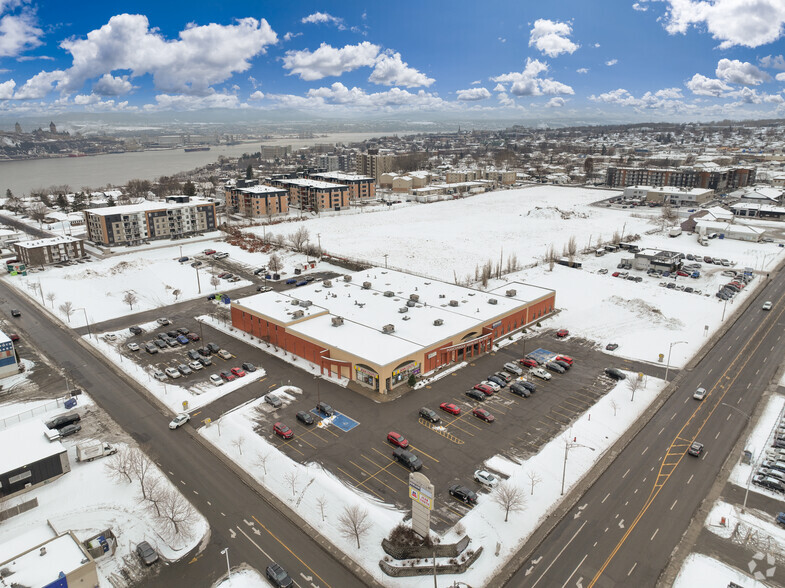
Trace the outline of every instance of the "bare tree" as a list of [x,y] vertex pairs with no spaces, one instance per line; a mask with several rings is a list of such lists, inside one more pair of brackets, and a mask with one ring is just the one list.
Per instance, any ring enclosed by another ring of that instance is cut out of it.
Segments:
[[61,312],[66,315],[67,320],[70,324],[70,317],[73,312],[73,304],[69,301],[67,301],[57,307]]
[[281,270],[283,266],[281,258],[277,254],[273,253],[270,257],[268,262],[268,266],[269,270],[273,272],[277,272]]
[[139,449],[133,449],[130,454],[131,468],[132,474],[139,480],[143,498],[147,499],[147,479],[154,474],[153,463],[145,453]]
[[636,375],[632,377],[627,380],[627,387],[631,393],[631,402],[635,401],[634,400],[634,396],[637,390],[639,390],[641,382],[636,373]]
[[161,509],[163,497],[165,496],[168,486],[165,481],[161,476],[156,474],[156,475],[147,475],[143,484],[143,494],[152,507],[158,517],[162,516],[162,512]]
[[213,275],[210,280],[210,284],[213,285],[216,290],[217,290],[217,287],[220,283],[220,279],[215,275]]
[[621,235],[618,230],[613,233],[613,234],[611,243],[616,244],[616,245],[621,242]]
[[301,252],[309,239],[309,232],[304,226],[300,226],[293,234],[292,232],[288,237],[288,239],[295,251]]
[[669,202],[662,205],[661,216],[664,222],[670,223],[676,220],[677,216],[676,212],[673,209]]
[[45,296],[52,306],[53,309],[54,307],[54,302],[56,298],[56,293],[52,292],[48,292]]
[[119,481],[126,481],[130,483],[134,482],[132,477],[133,470],[130,456],[131,454],[129,448],[122,448],[105,462],[105,467],[111,477]]
[[169,539],[173,539],[178,536],[185,538],[190,538],[192,532],[193,526],[197,519],[197,513],[191,504],[176,488],[169,487],[161,492],[159,504],[161,515],[158,519],[162,535]]
[[48,212],[47,208],[44,204],[40,203],[31,208],[28,212],[29,215],[32,220],[39,222],[39,229],[42,225],[42,221],[46,218]]
[[316,503],[321,515],[322,522],[326,521],[325,520],[325,511],[327,507],[328,503],[327,499],[323,494],[316,499]]
[[505,522],[508,521],[509,512],[515,512],[524,510],[526,505],[525,495],[520,487],[510,484],[506,482],[502,482],[492,494],[491,499],[505,511]]
[[537,472],[533,470],[527,471],[527,476],[529,479],[531,487],[531,495],[533,495],[535,486],[541,482],[542,482],[542,478],[540,476]]
[[267,462],[270,456],[266,451],[265,453],[260,453],[257,457],[257,462],[262,468],[265,476],[267,476]]
[[236,447],[237,448],[240,455],[242,455],[242,449],[244,442],[244,438],[242,437],[237,437],[232,441],[232,445]]
[[345,506],[343,513],[339,517],[339,531],[345,538],[349,539],[354,538],[357,542],[357,548],[361,548],[360,539],[370,530],[372,526],[367,509],[361,507],[357,505]]
[[276,234],[272,239],[276,245],[280,248],[284,247],[284,246],[286,242],[286,237],[282,234]]
[[171,291],[176,303],[181,294],[181,290],[179,289],[173,289],[175,290]]
[[299,476],[299,470],[292,470],[288,472],[284,475],[285,481],[291,486],[293,498],[295,496],[296,488]]
[[611,400],[611,406],[613,410],[614,414],[614,418],[617,415],[618,405],[615,400]]
[[570,258],[574,258],[577,252],[577,240],[574,235],[569,238],[567,245],[567,253]]
[[122,299],[124,303],[128,304],[131,310],[133,310],[133,306],[138,300],[138,298],[134,292],[128,289],[125,293]]

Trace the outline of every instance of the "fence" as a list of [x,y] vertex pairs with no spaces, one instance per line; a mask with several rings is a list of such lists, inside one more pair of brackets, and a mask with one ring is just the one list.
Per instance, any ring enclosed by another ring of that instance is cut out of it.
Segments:
[[16,424],[28,419],[41,415],[46,414],[48,411],[63,407],[67,397],[52,400],[28,410],[12,415],[0,419],[0,428],[4,429],[11,425]]

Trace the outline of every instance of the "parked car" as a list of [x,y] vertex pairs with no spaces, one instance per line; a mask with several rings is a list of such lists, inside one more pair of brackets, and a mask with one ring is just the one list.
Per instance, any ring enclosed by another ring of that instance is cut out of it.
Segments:
[[419,471],[422,467],[422,462],[418,456],[407,450],[399,447],[394,449],[392,455],[395,460],[399,462],[412,471]]
[[774,478],[760,475],[754,476],[752,481],[756,484],[761,486],[775,491],[781,493],[785,492],[785,484]]
[[487,385],[483,384],[476,384],[473,388],[473,389],[481,392],[488,396],[492,396],[494,393],[494,389]]
[[145,344],[145,351],[150,354],[153,355],[153,354],[157,354],[159,351],[158,347],[151,341],[146,343]]
[[693,395],[693,398],[697,400],[701,400],[701,401],[706,397],[707,393],[706,389],[699,386]]
[[406,449],[409,445],[408,440],[402,435],[396,432],[392,431],[387,434],[387,441],[394,445]]
[[517,395],[521,396],[527,399],[531,394],[529,390],[520,384],[520,382],[515,382],[510,385],[509,391]]
[[494,383],[501,388],[503,388],[507,386],[507,381],[504,379],[495,374],[491,374],[493,375],[488,376],[487,381]]
[[117,338],[117,336],[113,333],[107,333],[102,337],[107,341],[115,341]]
[[504,363],[503,369],[508,372],[515,375],[519,376],[523,374],[523,369],[518,365],[512,362]]
[[484,380],[479,384],[489,387],[494,392],[498,392],[501,390],[501,386],[498,384],[491,381],[485,380]]
[[189,362],[188,367],[193,371],[198,371],[203,369],[204,367],[198,360],[196,361]]
[[571,357],[566,355],[557,355],[555,359],[557,361],[565,362],[566,363],[570,366],[572,366],[575,360]]
[[279,436],[286,440],[293,438],[294,433],[288,426],[280,422],[275,422],[273,429],[274,433]]
[[692,456],[699,457],[703,451],[704,447],[703,444],[696,441],[691,444],[688,450],[688,454]]
[[537,361],[531,358],[523,358],[519,360],[519,363],[525,367],[538,367],[538,364],[539,365]]
[[465,395],[474,400],[480,402],[484,402],[486,398],[486,395],[478,390],[472,389],[465,392]]
[[182,374],[175,368],[171,367],[167,367],[164,371],[169,378],[174,379],[180,378]]
[[206,347],[209,351],[209,352],[214,354],[219,352],[221,348],[216,344],[211,342],[206,345]]
[[178,258],[178,262],[183,263],[189,261],[189,257],[185,256]]
[[197,349],[198,353],[204,357],[209,357],[211,354],[210,350],[206,347],[201,347]]
[[254,372],[258,369],[253,364],[249,362],[246,362],[241,364],[242,369],[246,371],[247,372]]
[[214,258],[217,259],[224,259],[230,256],[229,255],[229,254],[225,252],[218,252],[214,254]]
[[296,419],[306,425],[312,425],[314,422],[314,418],[312,414],[306,411],[298,411],[296,414]]
[[220,349],[217,353],[218,357],[219,357],[225,360],[231,359],[233,357],[231,353],[224,349]]
[[69,414],[60,415],[50,420],[45,423],[48,429],[59,429],[66,426],[80,421],[82,419],[78,413],[67,413]]
[[266,403],[271,405],[274,408],[280,408],[282,405],[282,400],[276,395],[272,393],[269,393],[265,395],[264,399]]
[[212,361],[210,357],[201,357],[201,355],[197,361],[204,367],[207,367],[211,365],[212,365]]
[[555,364],[561,367],[566,371],[570,369],[571,366],[567,362],[556,359],[549,363],[551,363]]
[[477,504],[477,496],[475,492],[468,488],[458,484],[449,486],[449,494],[455,498],[462,501],[467,504]]
[[207,249],[203,251],[203,254],[208,255],[212,255],[216,253],[216,250],[212,249]]
[[188,365],[184,364],[179,364],[177,367],[178,371],[184,376],[186,376],[192,374],[193,372]]
[[231,367],[231,372],[237,377],[244,377],[247,373],[242,369],[238,367],[233,367],[232,369]]
[[198,334],[190,332],[186,335],[190,341],[194,341],[192,342],[198,341],[200,340],[200,336]]
[[435,411],[426,407],[422,407],[418,412],[418,416],[427,420],[432,423],[438,423],[442,420]]
[[198,361],[201,356],[197,350],[192,349],[187,352],[187,354],[188,358],[194,361]]
[[156,321],[159,325],[164,326],[169,325],[170,323],[169,319],[165,318],[160,318]]
[[215,374],[211,374],[209,378],[210,381],[213,385],[218,386],[222,385],[224,382],[220,375]]
[[151,342],[158,348],[163,349],[167,347],[167,343],[163,340],[159,339],[155,339]]
[[179,335],[178,331],[174,330],[171,330],[166,333],[166,334],[168,338],[176,339]]
[[189,413],[181,413],[174,417],[174,418],[169,424],[169,429],[174,430],[182,426],[191,419]]
[[526,380],[522,378],[519,378],[516,382],[519,386],[523,386],[525,388],[531,393],[535,393],[536,391],[536,385],[533,383]]
[[440,409],[444,410],[444,411],[454,415],[460,415],[461,411],[460,407],[452,403],[440,403]]
[[563,374],[566,372],[566,369],[560,365],[555,362],[551,361],[547,362],[546,362],[545,366],[547,369],[556,373]]
[[165,373],[159,370],[154,370],[152,374],[154,379],[158,380],[159,381],[166,381],[167,377]]
[[266,568],[266,573],[267,579],[271,581],[276,588],[288,588],[293,585],[293,581],[283,567],[274,562]]
[[532,368],[529,373],[534,376],[544,380],[550,380],[552,376],[549,372],[540,367],[536,368]]
[[556,337],[561,338],[567,337],[569,334],[569,330],[567,329],[561,329],[556,332]]
[[227,382],[232,381],[236,379],[236,376],[229,371],[221,371],[219,375],[223,380]]
[[785,526],[785,513],[781,512],[776,514],[775,521],[776,523],[782,526]]
[[604,373],[610,377],[615,380],[626,380],[626,375],[622,371],[615,368],[605,368]]
[[498,371],[500,372],[496,372],[492,375],[500,379],[507,384],[511,382],[513,378],[512,375],[503,371]]
[[493,488],[497,486],[499,482],[499,478],[489,472],[485,470],[476,470],[474,473],[474,479],[481,484]]
[[135,352],[140,350],[140,348],[138,344],[133,342],[127,344],[127,347],[130,351]]
[[319,402],[316,407],[316,410],[324,414],[329,417],[334,415],[335,411],[330,405],[324,402]]
[[177,342],[181,344],[182,345],[187,345],[190,341],[186,336],[182,335],[178,335],[177,339],[176,337]]
[[138,335],[142,333],[143,331],[140,327],[136,326],[131,326],[130,328],[129,326],[129,331],[134,335]]
[[65,426],[58,429],[60,437],[66,437],[77,433],[81,430],[81,426],[78,424],[70,424]]
[[474,408],[471,413],[476,417],[486,422],[491,423],[495,421],[495,417],[488,411],[482,408]]
[[149,566],[158,561],[159,557],[155,549],[146,541],[141,541],[136,547],[136,552],[141,561],[146,565]]

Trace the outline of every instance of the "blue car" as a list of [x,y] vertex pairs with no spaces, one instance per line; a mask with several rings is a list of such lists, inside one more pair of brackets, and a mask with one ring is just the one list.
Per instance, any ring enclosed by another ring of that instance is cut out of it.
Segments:
[[700,272],[696,271],[692,273],[690,277],[696,279],[700,277]]
[[291,279],[287,279],[285,283],[288,285],[295,284],[297,280],[293,278],[289,278]]
[[189,339],[184,335],[180,335],[177,337],[177,341],[182,345],[185,345],[189,343]]
[[306,285],[309,283],[305,280],[302,280],[298,282],[297,281],[295,285],[299,287],[300,286]]
[[781,512],[776,515],[776,523],[785,526],[785,513]]

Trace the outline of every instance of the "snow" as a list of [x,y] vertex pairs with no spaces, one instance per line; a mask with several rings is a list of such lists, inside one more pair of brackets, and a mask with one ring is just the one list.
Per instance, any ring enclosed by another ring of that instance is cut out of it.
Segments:
[[13,451],[0,451],[0,473],[9,473],[24,466],[63,452],[64,448],[59,441],[50,442],[45,434],[48,429],[42,420],[31,420],[0,431],[0,447],[8,448],[13,447]]
[[227,576],[215,584],[212,588],[266,588],[272,586],[260,572],[243,564],[243,568],[231,570],[231,576]]
[[[40,554],[39,550],[31,550],[9,562],[7,566],[11,574],[10,579],[15,585],[24,586],[45,586],[56,580],[60,573],[69,574],[82,566],[82,561],[84,554],[79,545],[70,535],[63,535],[48,542],[45,546],[44,556]],[[28,550],[36,545],[27,545]]]
[[688,556],[678,576],[673,584],[673,588],[693,588],[698,586],[726,587],[732,582],[745,588],[765,588],[766,584],[757,581],[735,569],[705,555],[692,553]]

